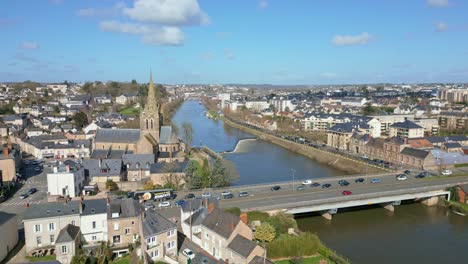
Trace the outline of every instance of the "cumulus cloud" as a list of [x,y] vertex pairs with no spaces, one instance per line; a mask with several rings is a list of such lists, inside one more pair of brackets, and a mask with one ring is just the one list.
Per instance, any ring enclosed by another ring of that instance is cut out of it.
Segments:
[[20,48],[30,50],[35,50],[40,48],[39,44],[35,42],[23,42],[20,46]]
[[197,0],[136,0],[133,7],[127,8],[123,8],[123,13],[135,21],[157,23],[165,25],[200,25],[209,23],[209,16],[203,12],[198,4]]
[[146,44],[155,45],[169,45],[175,46],[183,44],[184,40],[184,35],[182,31],[177,27],[164,26],[160,27],[152,26],[143,24],[131,23],[123,23],[116,21],[102,21],[100,25],[101,30],[115,32],[130,34],[135,35],[141,35],[141,41]]
[[443,22],[437,22],[435,25],[435,30],[438,32],[443,32],[447,30],[448,28],[448,24]]
[[427,4],[430,6],[435,7],[447,7],[449,4],[449,0],[427,0]]
[[337,46],[345,46],[360,45],[364,45],[368,43],[372,40],[372,36],[366,32],[364,32],[358,35],[335,35],[332,39],[332,43]]
[[264,9],[268,7],[268,1],[266,0],[259,0],[259,8]]

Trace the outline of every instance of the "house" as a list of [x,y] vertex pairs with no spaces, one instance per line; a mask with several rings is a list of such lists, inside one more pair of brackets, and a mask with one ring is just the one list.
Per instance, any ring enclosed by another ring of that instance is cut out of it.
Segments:
[[104,183],[110,180],[116,182],[120,182],[123,177],[123,165],[121,159],[90,159],[88,160],[83,160],[83,164],[85,171],[85,176],[93,183]]
[[145,259],[151,259],[151,262],[156,262],[159,260],[163,260],[167,257],[172,257],[175,261],[177,258],[177,225],[162,216],[157,212],[149,210],[143,213],[142,222],[142,248],[145,253]]
[[119,104],[125,105],[125,104],[133,102],[137,100],[137,96],[134,94],[123,94],[121,95],[116,97],[116,103]]
[[25,121],[21,116],[17,115],[5,115],[1,118],[3,119],[3,123],[12,125],[17,126],[21,128],[23,128],[25,125]]
[[431,168],[435,166],[436,162],[435,158],[430,151],[405,147],[400,153],[398,160],[401,164],[403,164],[415,167],[422,169],[426,169]]
[[351,138],[355,133],[360,134],[368,134],[370,127],[366,123],[360,122],[351,122],[349,123],[343,123],[337,124],[330,128],[327,133],[327,145],[336,149],[346,150],[350,150],[350,144]]
[[68,160],[62,163],[62,162],[53,167],[53,172],[47,174],[48,195],[54,196],[77,197],[81,195],[82,189],[86,184],[85,180],[84,169],[80,164],[70,160]]
[[97,244],[103,241],[106,242],[108,239],[108,234],[107,230],[108,226],[107,222],[108,200],[106,199],[89,199],[87,200],[83,200],[80,204],[81,207],[80,212],[80,227],[83,238],[86,243],[91,244]]
[[5,258],[15,247],[18,242],[18,228],[17,219],[16,215],[1,211],[0,212],[0,234],[2,235],[2,239],[0,239],[0,262],[2,262]]
[[60,263],[65,264],[70,264],[74,255],[76,254],[81,243],[81,234],[80,227],[73,225],[69,224],[61,230],[58,235],[57,239],[55,243],[55,248],[56,258]]
[[111,96],[107,94],[103,94],[101,95],[95,95],[93,99],[96,104],[108,104],[112,103],[112,96]]
[[390,127],[390,137],[411,138],[416,138],[423,137],[424,135],[424,128],[419,125],[418,125],[411,121],[407,120],[405,120],[405,121],[392,124]]
[[33,137],[42,135],[43,133],[42,129],[36,128],[28,128],[26,134],[29,137]]
[[0,123],[0,136],[1,138],[6,137],[8,137],[9,133],[9,127],[5,124],[4,123]]
[[0,146],[0,160],[0,187],[5,182],[11,182],[17,179],[16,173],[19,169],[21,165],[21,158],[22,158],[20,149],[18,144],[4,144]]
[[153,184],[158,185],[164,186],[167,182],[177,183],[177,185],[183,185],[185,182],[185,169],[189,161],[181,161],[183,162],[176,161],[173,162],[160,162],[152,164],[149,171],[150,177]]
[[123,154],[122,157],[123,164],[126,168],[127,172],[127,181],[140,181],[144,178],[150,177],[150,168],[155,162],[155,154]]
[[463,147],[460,143],[456,142],[447,142],[442,145],[441,149],[446,151],[447,152],[463,152]]

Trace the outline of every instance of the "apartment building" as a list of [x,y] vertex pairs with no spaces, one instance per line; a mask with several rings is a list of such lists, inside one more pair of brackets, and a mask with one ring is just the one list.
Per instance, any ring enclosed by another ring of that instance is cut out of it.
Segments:
[[53,172],[47,174],[47,178],[48,194],[53,196],[78,197],[81,193],[82,189],[86,184],[83,166],[79,163],[69,160],[60,163],[53,167]]

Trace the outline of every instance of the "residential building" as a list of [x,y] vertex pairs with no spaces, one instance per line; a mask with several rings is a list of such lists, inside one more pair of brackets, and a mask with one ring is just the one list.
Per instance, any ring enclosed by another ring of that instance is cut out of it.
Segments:
[[70,160],[66,160],[68,161],[58,163],[57,165],[53,167],[53,172],[47,174],[48,195],[53,196],[77,197],[81,195],[82,189],[86,184],[84,170],[83,166],[80,164]]
[[468,89],[442,89],[439,94],[439,98],[442,100],[445,100],[451,103],[466,102],[468,102]]
[[18,242],[18,226],[17,219],[16,215],[5,212],[0,211],[0,233],[2,237],[0,240],[0,262],[2,262],[9,253],[14,249]]
[[142,248],[145,254],[145,258],[151,260],[151,262],[156,262],[160,260],[164,261],[165,259],[170,257],[175,261],[177,258],[177,225],[162,216],[157,212],[149,210],[143,213],[142,224]]
[[370,127],[366,123],[360,122],[362,123],[356,122],[351,122],[349,123],[343,123],[337,124],[330,128],[327,133],[327,145],[333,148],[348,151],[350,148],[350,144],[352,136],[356,133],[359,134],[368,134]]
[[123,94],[121,95],[116,97],[116,102],[117,104],[126,105],[124,104],[135,102],[137,100],[137,96],[134,94]]
[[262,110],[269,109],[270,105],[267,100],[257,100],[255,101],[246,101],[245,103],[245,107],[252,110],[257,112],[261,112]]
[[439,116],[439,125],[441,130],[448,131],[455,131],[463,133],[467,133],[468,131],[468,113],[465,111],[454,111],[450,112],[441,112]]
[[424,135],[424,128],[419,125],[418,125],[411,121],[407,120],[405,120],[405,121],[392,124],[390,127],[390,137],[411,138],[416,138],[423,137]]
[[104,183],[110,180],[115,182],[119,182],[124,178],[123,164],[121,159],[90,159],[88,160],[83,160],[83,164],[85,171],[85,177],[87,177],[91,183]]
[[81,244],[81,234],[80,227],[73,225],[69,224],[60,231],[57,237],[55,244],[55,250],[56,260],[63,264],[71,264],[73,256],[77,253],[78,249]]
[[0,187],[5,182],[9,182],[13,181],[17,178],[16,175],[21,165],[21,152],[19,146],[16,144],[4,144],[0,146],[0,160]]
[[276,97],[271,100],[270,99],[270,104],[273,105],[274,108],[276,112],[291,111],[292,111],[297,107],[291,102],[293,101],[282,97],[280,98],[276,98]]
[[79,206],[82,206],[79,210],[80,214],[80,225],[81,233],[85,241],[89,244],[96,244],[102,241],[108,241],[108,231],[107,233],[108,223],[107,225],[108,208],[107,199],[86,199],[81,202]]
[[152,164],[149,171],[151,180],[155,185],[159,185],[163,186],[170,182],[174,183],[175,181],[179,185],[185,183],[185,169],[189,161],[181,161],[183,162],[175,161],[170,162],[160,162]]
[[122,157],[123,164],[126,168],[127,172],[127,181],[139,181],[150,176],[150,168],[155,162],[155,154],[123,154]]
[[414,114],[394,114],[390,115],[375,115],[369,116],[376,119],[380,122],[380,132],[382,136],[385,135],[389,135],[390,131],[390,126],[395,123],[404,122],[405,120],[414,118]]

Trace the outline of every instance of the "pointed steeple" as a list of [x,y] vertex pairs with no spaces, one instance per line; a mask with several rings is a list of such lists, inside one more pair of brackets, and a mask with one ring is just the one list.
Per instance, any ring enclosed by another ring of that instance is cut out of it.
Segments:
[[154,112],[156,110],[157,112],[157,104],[155,92],[152,75],[152,71],[150,69],[150,77],[148,91],[147,102],[145,108],[146,109],[150,112]]

